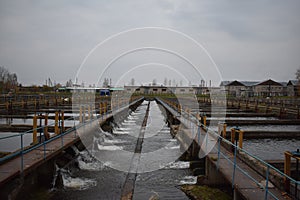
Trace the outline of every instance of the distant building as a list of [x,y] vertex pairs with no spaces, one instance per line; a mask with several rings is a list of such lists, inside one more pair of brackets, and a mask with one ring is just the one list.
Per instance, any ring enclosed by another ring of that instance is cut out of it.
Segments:
[[300,96],[300,85],[298,80],[289,80],[287,84],[287,95],[290,96]]
[[254,88],[257,83],[258,85],[258,82],[246,81],[238,81],[236,80],[231,82],[229,81],[223,81],[220,86],[225,88],[226,95],[227,94],[236,97],[250,97],[254,96]]
[[204,94],[208,94],[209,92],[209,88],[205,87],[190,86],[173,87],[159,86],[124,86],[124,89],[126,92],[133,93],[133,92],[143,94],[172,94],[170,93],[177,94],[195,94],[199,95]]
[[[261,96],[265,97],[278,96],[284,96],[291,95],[293,90],[293,88],[295,92],[295,87],[290,86],[290,92],[288,92],[288,83],[284,82],[277,82],[273,80],[270,79],[262,82],[248,81],[236,81],[238,80],[232,81],[222,81],[220,85],[221,87],[225,88],[226,95],[227,94],[236,97],[246,97]],[[294,82],[289,84],[294,84]]]
[[264,81],[258,84],[254,87],[254,92],[255,96],[262,96],[266,97],[277,96],[283,96],[284,92],[284,86],[280,83],[270,79],[265,81]]

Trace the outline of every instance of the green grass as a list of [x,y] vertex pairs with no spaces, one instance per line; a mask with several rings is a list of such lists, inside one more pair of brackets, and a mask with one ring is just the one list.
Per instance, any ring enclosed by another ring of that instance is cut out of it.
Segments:
[[207,186],[191,185],[185,185],[180,188],[192,199],[197,200],[231,200],[232,198],[231,196],[217,188],[212,188]]

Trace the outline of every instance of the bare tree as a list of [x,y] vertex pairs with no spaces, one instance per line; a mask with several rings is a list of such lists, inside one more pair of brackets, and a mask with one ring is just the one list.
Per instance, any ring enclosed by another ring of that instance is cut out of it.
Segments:
[[11,74],[5,67],[1,66],[0,67],[0,90],[3,92],[7,92],[11,90],[12,89],[16,89],[17,85],[18,87],[17,75],[14,73]]
[[73,83],[71,79],[69,79],[66,83],[66,87],[73,87]]
[[295,74],[296,76],[297,81],[298,80],[299,83],[300,79],[300,69],[298,69]]

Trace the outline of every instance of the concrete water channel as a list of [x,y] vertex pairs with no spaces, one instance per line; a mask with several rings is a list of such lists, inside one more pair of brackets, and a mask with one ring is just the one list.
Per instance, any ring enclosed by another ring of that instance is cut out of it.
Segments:
[[[182,184],[195,184],[198,176],[194,176],[188,160],[182,160],[182,149],[179,142],[171,135],[171,130],[167,121],[167,115],[162,107],[154,101],[144,101],[137,109],[121,117],[116,118],[94,132],[92,154],[86,150],[73,149],[77,157],[72,162],[65,166],[58,166],[54,175],[53,187],[48,190],[36,190],[32,197],[40,197],[51,199],[159,199],[190,199],[179,189]],[[294,151],[300,146],[300,130],[298,120],[281,119],[269,113],[254,113],[243,109],[232,108],[225,110],[219,110],[220,114],[226,113],[225,123],[227,123],[227,131],[230,132],[230,128],[237,126],[253,136],[245,137],[243,147],[246,151],[271,163],[283,163],[284,151]],[[199,112],[206,115],[208,123],[213,120],[219,121],[219,117],[210,117],[209,105],[200,102],[199,108],[191,108],[194,113]],[[32,119],[13,118],[9,121],[4,118],[0,122],[5,125],[9,123],[15,125],[30,125]],[[17,141],[12,141],[0,144],[0,151],[13,151],[19,148]],[[13,132],[2,132],[0,136],[17,134]],[[79,121],[73,120],[68,126],[79,123]],[[31,134],[24,141],[30,143]],[[210,127],[216,131],[218,127]]]
[[51,199],[132,199],[190,199],[179,189],[182,184],[196,184],[196,176],[192,176],[192,172],[189,168],[189,162],[185,162],[177,159],[181,156],[180,146],[177,140],[172,137],[164,115],[162,110],[155,101],[144,101],[137,109],[124,118],[119,121],[114,121],[111,133],[99,131],[95,137],[93,150],[95,155],[99,160],[92,159],[86,151],[81,152],[77,160],[79,164],[79,169],[75,169],[71,166],[62,172],[64,181],[64,190],[55,190]]

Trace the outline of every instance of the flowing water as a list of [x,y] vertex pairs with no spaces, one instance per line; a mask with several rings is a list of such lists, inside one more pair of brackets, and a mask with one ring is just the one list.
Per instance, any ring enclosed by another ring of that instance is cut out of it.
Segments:
[[[133,156],[138,136],[141,130],[143,120],[146,113],[148,102],[146,101],[134,111],[130,113],[128,117],[122,121],[115,123],[112,134],[100,131],[96,135],[94,139],[93,152],[94,157],[86,150],[80,153],[77,159],[78,163],[79,169],[62,169],[61,171],[64,185],[64,189],[55,189],[53,190],[51,199],[120,199],[123,187]],[[150,103],[150,109],[141,152],[137,168],[137,173],[133,195],[133,199],[147,199],[157,197],[161,199],[190,199],[180,190],[179,186],[183,184],[192,183],[196,183],[196,177],[191,176],[191,172],[189,169],[189,162],[178,161],[177,159],[181,154],[178,141],[172,138],[169,127],[166,124],[164,115],[158,105],[154,101]]]
[[298,139],[252,139],[250,140],[244,140],[243,144],[243,148],[248,152],[255,156],[256,156],[264,160],[284,160],[284,152],[287,151],[295,151],[300,148],[300,140]]

